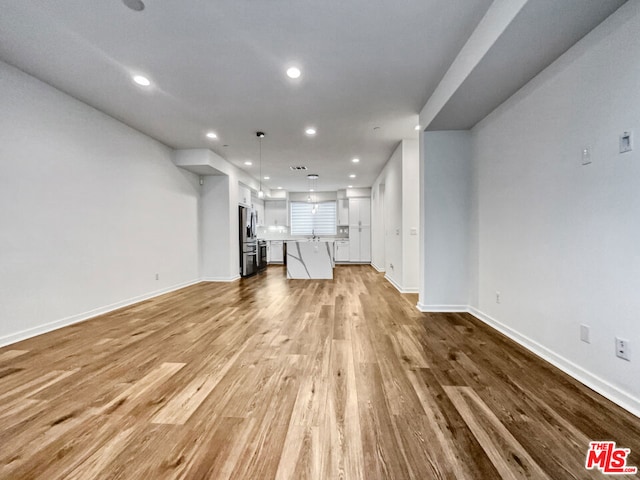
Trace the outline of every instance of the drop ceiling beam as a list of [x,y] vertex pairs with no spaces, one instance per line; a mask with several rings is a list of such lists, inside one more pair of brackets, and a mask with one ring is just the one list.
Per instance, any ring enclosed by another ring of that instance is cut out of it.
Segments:
[[473,71],[529,0],[495,0],[489,8],[445,74],[434,92],[421,110],[419,123],[425,130],[459,88],[465,80]]

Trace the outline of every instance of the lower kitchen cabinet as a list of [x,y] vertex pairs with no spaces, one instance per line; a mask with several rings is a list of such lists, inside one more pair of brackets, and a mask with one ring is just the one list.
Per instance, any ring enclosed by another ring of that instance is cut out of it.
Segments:
[[357,263],[371,263],[371,230],[370,226],[351,226],[349,229],[349,261]]
[[350,262],[349,240],[337,240],[335,243],[335,247],[334,258],[335,262]]
[[284,242],[282,241],[269,241],[269,258],[268,263],[275,263],[280,264],[284,263],[284,256],[283,252]]

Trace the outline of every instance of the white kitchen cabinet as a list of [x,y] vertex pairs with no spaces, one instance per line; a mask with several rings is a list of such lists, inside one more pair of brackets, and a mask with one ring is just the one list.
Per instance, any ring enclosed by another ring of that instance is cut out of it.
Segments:
[[360,235],[360,261],[366,263],[371,263],[371,226],[364,226],[360,228],[359,237]]
[[370,226],[349,226],[349,261],[357,263],[369,263],[371,260],[371,230]]
[[334,258],[335,262],[349,262],[350,260],[349,240],[337,240],[335,243],[335,247]]
[[269,241],[269,256],[268,263],[284,263],[283,246],[284,241]]
[[349,199],[337,199],[337,225],[342,226],[349,225]]
[[349,261],[359,263],[369,263],[371,259],[371,203],[369,198],[351,198],[349,201]]
[[286,200],[269,200],[264,202],[264,226],[288,226],[288,209]]
[[371,226],[371,203],[369,198],[352,198],[348,200],[349,220],[349,226]]
[[239,194],[238,203],[241,205],[250,207],[252,202],[251,197],[251,189],[242,185],[239,185]]

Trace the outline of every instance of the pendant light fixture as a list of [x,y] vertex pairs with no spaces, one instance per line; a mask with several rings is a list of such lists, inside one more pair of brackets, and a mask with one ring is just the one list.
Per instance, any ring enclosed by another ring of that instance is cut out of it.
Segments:
[[264,198],[264,192],[262,188],[262,140],[265,136],[265,133],[259,131],[255,133],[258,138],[259,144],[259,187],[258,196],[260,199]]
[[307,175],[309,191],[308,202],[313,204],[312,207],[312,214],[316,213],[318,208],[317,201],[317,181],[320,175],[314,174]]

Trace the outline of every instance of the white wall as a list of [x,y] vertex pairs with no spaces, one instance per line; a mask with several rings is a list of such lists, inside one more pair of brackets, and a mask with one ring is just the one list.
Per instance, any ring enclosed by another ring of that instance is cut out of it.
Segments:
[[[372,192],[376,191],[376,198],[372,198],[372,255],[372,259],[377,267],[386,272],[385,277],[398,287],[402,289],[402,269],[403,265],[402,254],[402,142],[397,147],[372,186]],[[384,185],[384,200],[382,203],[379,194],[380,185]]]
[[403,278],[402,284],[405,291],[418,292],[419,282],[419,215],[420,211],[419,192],[419,148],[418,141],[405,139],[402,143],[402,220]]
[[386,263],[385,258],[385,234],[384,207],[385,187],[383,174],[385,170],[383,169],[377,180],[373,183],[371,194],[371,264],[380,272],[384,272]]
[[[477,126],[473,129],[478,209],[478,298],[473,304],[484,317],[590,385],[638,413],[640,409],[640,175],[640,34],[640,2],[629,2]],[[632,153],[618,154],[618,134],[631,129],[636,135],[636,148]],[[620,336],[631,342],[631,363],[615,357],[614,337]],[[579,340],[579,324],[591,326],[591,345]],[[593,164],[581,166],[581,148],[591,145]],[[501,304],[496,304],[495,291],[501,291]]]
[[423,279],[420,286],[418,308],[423,311],[455,311],[466,310],[469,300],[469,275],[471,227],[472,185],[472,159],[471,134],[467,131],[440,131],[423,133],[421,159],[422,164],[421,173],[424,185],[422,214],[424,223],[421,260],[423,264]]
[[152,294],[198,280],[198,220],[199,188],[197,176],[174,167],[169,148],[0,61],[0,239],[0,344],[6,344]]
[[372,264],[378,269],[386,272],[385,277],[402,292],[418,292],[419,276],[419,264],[418,259],[419,235],[411,235],[411,228],[419,229],[419,166],[418,141],[405,139],[400,142],[372,186]]

